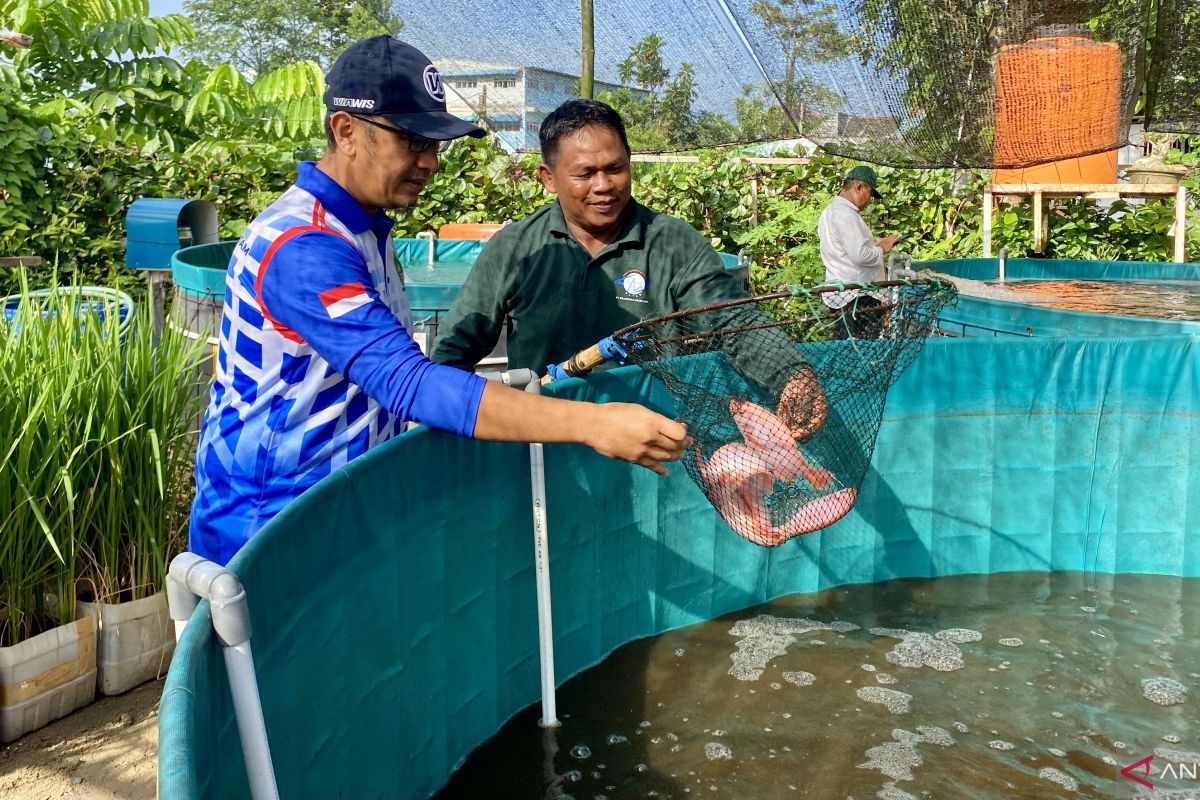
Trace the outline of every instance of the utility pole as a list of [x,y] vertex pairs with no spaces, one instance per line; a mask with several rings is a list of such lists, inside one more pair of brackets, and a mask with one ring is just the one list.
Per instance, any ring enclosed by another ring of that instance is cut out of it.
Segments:
[[580,97],[584,99],[593,99],[594,91],[594,23],[593,4],[592,0],[581,0],[581,16],[582,42],[581,53],[582,59],[579,85]]

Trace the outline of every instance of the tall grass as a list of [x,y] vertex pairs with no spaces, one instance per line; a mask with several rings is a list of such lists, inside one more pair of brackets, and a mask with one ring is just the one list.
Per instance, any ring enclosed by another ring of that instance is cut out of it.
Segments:
[[202,394],[195,390],[195,362],[203,357],[202,346],[168,330],[154,343],[148,313],[138,313],[123,337],[114,306],[103,316],[77,309],[81,299],[76,289],[46,298],[33,298],[23,284],[22,301],[15,320],[0,323],[0,599],[5,617],[0,640],[13,644],[49,625],[55,610],[60,621],[74,619],[76,594],[114,602],[150,595],[161,588],[169,556],[180,547],[192,485],[188,468],[193,452],[192,428]]

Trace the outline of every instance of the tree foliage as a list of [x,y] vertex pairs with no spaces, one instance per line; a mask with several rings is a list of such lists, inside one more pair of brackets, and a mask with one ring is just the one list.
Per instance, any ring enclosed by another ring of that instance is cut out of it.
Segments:
[[617,66],[621,83],[636,85],[637,90],[623,87],[614,91],[601,93],[598,98],[616,108],[625,122],[631,146],[638,151],[660,151],[691,148],[731,142],[736,138],[734,126],[725,118],[712,112],[697,112],[694,108],[696,89],[694,68],[688,63],[681,63],[673,77],[662,56],[666,41],[657,34],[650,34],[632,46],[628,56]]
[[757,0],[751,4],[751,11],[761,19],[766,29],[776,41],[782,61],[782,76],[769,85],[745,86],[741,97],[734,100],[739,136],[743,141],[792,137],[803,134],[804,129],[843,103],[840,94],[803,73],[802,67],[831,63],[849,57],[859,48],[858,36],[845,33],[839,23],[838,6],[834,3],[821,3],[816,0]]
[[[180,64],[172,58],[191,31],[184,18],[150,19],[143,0],[87,0],[66,10],[55,0],[0,0],[0,13],[37,37],[33,48],[0,67],[0,251],[5,255],[41,255],[49,265],[34,278],[45,284],[56,264],[59,274],[110,285],[135,285],[138,277],[124,267],[124,216],[138,197],[183,197],[209,200],[217,206],[224,239],[239,236],[248,221],[291,184],[297,158],[318,156],[323,144],[317,99],[323,89],[319,67],[310,62],[293,63],[251,82],[229,65]],[[759,287],[815,279],[821,272],[815,253],[815,217],[847,168],[846,161],[824,156],[787,168],[757,165],[724,151],[709,151],[698,164],[635,164],[635,196],[650,206],[686,219],[724,251],[746,248],[753,257]],[[410,236],[447,222],[520,220],[549,199],[536,178],[537,157],[507,155],[493,139],[455,143],[411,212],[398,212],[396,236]],[[923,231],[911,247],[918,258],[962,257],[980,254],[981,191],[987,172],[879,170],[886,198],[867,212],[875,232]],[[1050,256],[1077,258],[1168,260],[1169,203],[1115,204],[1105,210],[1086,200],[1058,205],[1050,215]],[[1018,255],[1032,244],[1028,204],[1004,209],[996,218],[995,245]],[[85,59],[93,63],[95,80],[86,81],[77,64]],[[1200,260],[1200,241],[1193,235],[1187,247],[1191,260]],[[670,73],[661,77],[659,102],[667,102]],[[689,96],[685,81],[669,96],[680,103]],[[1196,179],[1189,179],[1191,212],[1197,209]],[[1,290],[12,291],[12,276],[0,273]],[[652,119],[640,118],[643,132],[653,133]],[[1195,168],[1200,156],[1176,154]],[[704,125],[704,115],[693,115],[691,125]],[[154,31],[158,43],[147,42],[145,31]]]
[[252,79],[301,60],[312,59],[326,72],[338,54],[354,41],[383,33],[396,34],[403,22],[394,14],[390,0],[317,0],[313,2],[295,2],[291,0],[186,0],[184,10],[193,22],[196,34],[186,51],[209,64],[228,64]]
[[[323,76],[312,61],[289,64],[251,83],[226,64],[211,69],[197,60],[182,64],[171,55],[190,41],[194,30],[184,16],[150,17],[146,0],[81,0],[71,4],[50,0],[0,0],[0,17],[34,38],[32,47],[0,67],[0,243],[4,252],[43,255],[67,274],[78,268],[90,279],[108,283],[128,283],[133,277],[123,267],[122,221],[129,204],[140,195],[214,198],[223,210],[255,202],[259,191],[277,186],[293,169],[298,148],[310,148],[321,133]],[[9,290],[13,277],[0,275]]]

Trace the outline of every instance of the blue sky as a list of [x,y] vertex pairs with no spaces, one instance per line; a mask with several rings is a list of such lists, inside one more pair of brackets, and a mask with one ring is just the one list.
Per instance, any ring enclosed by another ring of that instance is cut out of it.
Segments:
[[149,0],[149,9],[152,16],[158,16],[173,13],[182,12],[183,0]]

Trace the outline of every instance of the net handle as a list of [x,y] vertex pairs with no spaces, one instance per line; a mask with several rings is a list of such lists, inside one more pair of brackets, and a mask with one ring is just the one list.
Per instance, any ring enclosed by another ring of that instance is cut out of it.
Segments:
[[869,290],[906,286],[911,286],[942,283],[936,279],[924,278],[915,279],[899,279],[874,282],[843,282],[831,283],[809,288],[792,285],[771,293],[724,301],[678,311],[657,317],[643,320],[618,330],[610,338],[618,338],[641,328],[679,319],[705,312],[719,310],[772,300],[789,299],[805,295],[815,295],[853,290]]
[[[617,342],[622,336],[651,325],[682,318],[700,313],[767,301],[858,289],[867,290],[940,283],[937,279],[917,278],[889,280],[870,283],[866,282],[841,282],[806,288],[794,285],[766,294],[724,301],[674,312],[659,317],[647,319],[620,329],[610,336],[579,352],[560,364],[547,365],[547,374],[540,380],[543,385],[565,378],[582,376],[615,357],[625,357]],[[745,330],[773,327],[789,322],[785,321],[749,327]]]
[[575,354],[571,358],[557,366],[557,370],[553,368],[549,369],[547,373],[541,380],[541,384],[548,384],[556,380],[556,372],[561,371],[560,377],[577,377],[588,374],[596,367],[608,360],[606,356],[602,353],[600,344],[596,344]]

